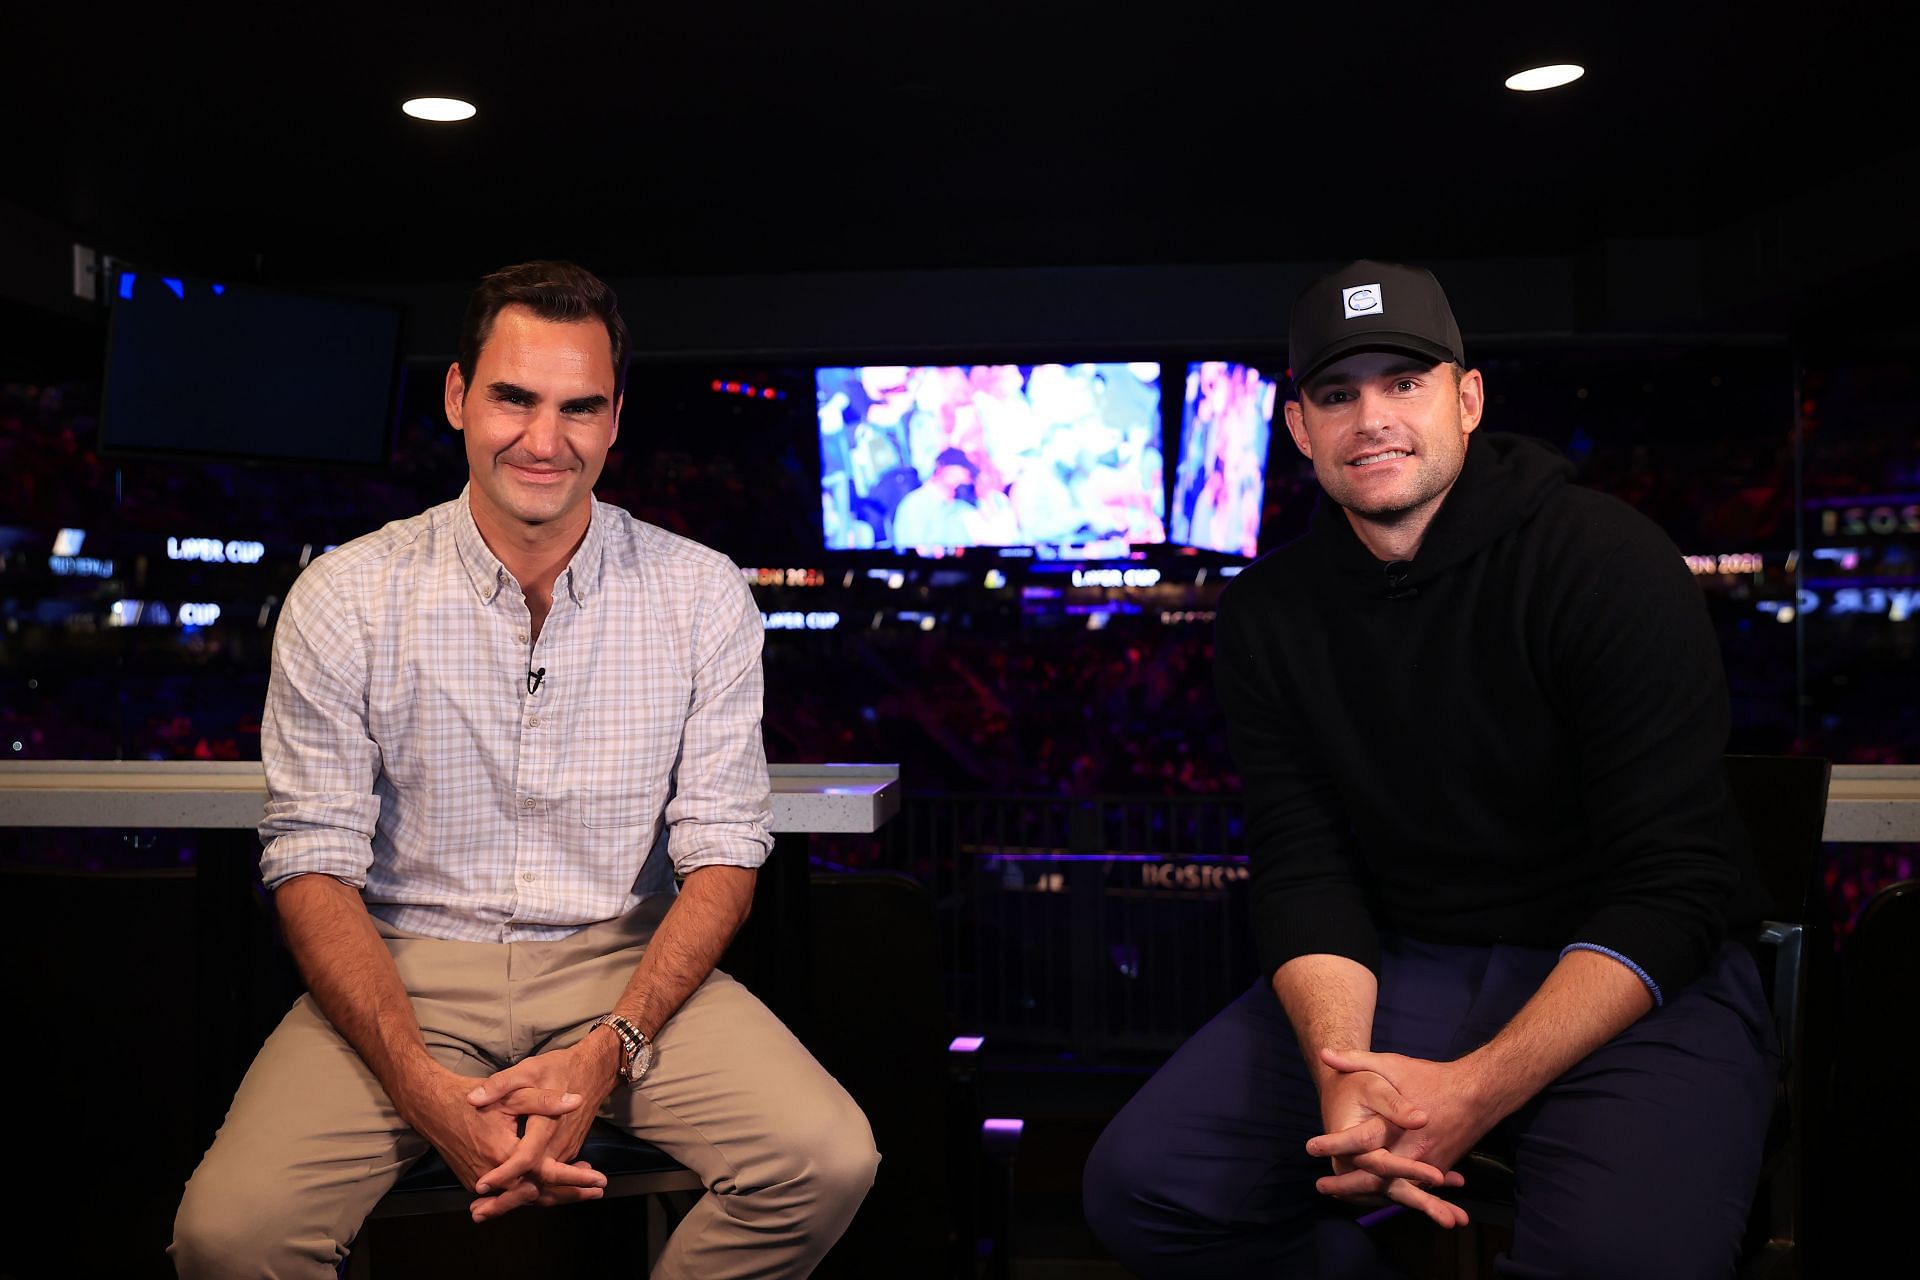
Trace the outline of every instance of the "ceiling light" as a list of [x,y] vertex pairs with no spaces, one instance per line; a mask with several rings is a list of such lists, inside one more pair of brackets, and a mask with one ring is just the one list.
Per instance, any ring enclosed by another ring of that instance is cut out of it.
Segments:
[[407,100],[401,107],[404,113],[414,118],[437,122],[456,122],[471,118],[477,113],[474,105],[461,99],[433,97],[423,97]]
[[1529,69],[1508,77],[1504,83],[1508,89],[1523,92],[1534,92],[1559,87],[1579,79],[1585,75],[1584,67],[1574,64],[1555,64]]

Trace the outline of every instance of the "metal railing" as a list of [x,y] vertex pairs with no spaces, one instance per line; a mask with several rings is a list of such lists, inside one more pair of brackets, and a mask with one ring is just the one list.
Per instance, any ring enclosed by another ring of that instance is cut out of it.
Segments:
[[1073,1053],[1082,1058],[1167,1053],[1242,990],[1255,974],[1244,891],[1247,872],[1241,812],[1237,802],[1206,798],[908,795],[899,815],[878,834],[853,841],[815,837],[815,857],[820,863],[907,871],[931,887],[936,897],[945,961],[948,1010],[954,1027],[987,1035],[1002,1048]]

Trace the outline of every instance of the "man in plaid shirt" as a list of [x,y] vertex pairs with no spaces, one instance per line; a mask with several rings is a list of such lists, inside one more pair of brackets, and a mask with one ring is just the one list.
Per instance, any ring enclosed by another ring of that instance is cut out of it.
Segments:
[[291,590],[278,625],[262,740],[269,787],[261,870],[309,989],[262,1048],[181,1204],[172,1253],[181,1276],[331,1276],[366,1215],[408,1165],[432,1147],[472,1191],[475,1223],[523,1206],[598,1199],[606,1179],[575,1156],[596,1115],[659,1145],[701,1176],[709,1191],[672,1236],[653,1274],[660,1277],[804,1276],[842,1233],[871,1184],[878,1158],[861,1110],[764,1006],[714,965],[745,918],[769,846],[769,786],[761,735],[761,621],[739,572],[725,557],[596,501],[591,492],[617,434],[629,340],[610,288],[572,263],[534,262],[488,275],[473,295],[445,390],[446,414],[465,440],[471,480],[460,498],[351,542],[315,561]]

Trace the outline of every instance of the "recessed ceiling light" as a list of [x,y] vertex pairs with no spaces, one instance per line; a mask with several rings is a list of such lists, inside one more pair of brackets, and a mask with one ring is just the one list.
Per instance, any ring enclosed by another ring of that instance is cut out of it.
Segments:
[[461,99],[434,97],[423,97],[408,100],[402,104],[402,111],[413,118],[437,122],[456,122],[471,118],[477,113],[474,105]]
[[1574,64],[1557,64],[1533,68],[1514,74],[1505,80],[1505,86],[1512,90],[1523,92],[1534,92],[1559,87],[1579,79],[1585,75],[1584,67]]

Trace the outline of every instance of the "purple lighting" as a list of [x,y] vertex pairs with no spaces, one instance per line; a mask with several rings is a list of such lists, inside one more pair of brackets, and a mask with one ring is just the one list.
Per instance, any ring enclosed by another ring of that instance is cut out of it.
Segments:
[[949,1052],[954,1053],[963,1053],[970,1054],[979,1052],[984,1044],[984,1037],[978,1036],[955,1036],[949,1046]]
[[981,1135],[981,1147],[989,1154],[1001,1159],[1012,1159],[1017,1153],[1024,1127],[1024,1121],[1016,1118],[990,1118],[983,1121]]
[[1011,862],[1152,862],[1179,861],[1200,864],[1220,863],[1225,864],[1243,864],[1247,862],[1247,855],[1186,855],[1164,854],[1024,852],[999,851],[989,853],[994,859]]

